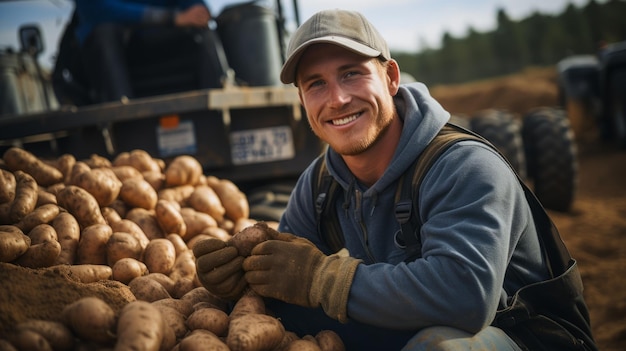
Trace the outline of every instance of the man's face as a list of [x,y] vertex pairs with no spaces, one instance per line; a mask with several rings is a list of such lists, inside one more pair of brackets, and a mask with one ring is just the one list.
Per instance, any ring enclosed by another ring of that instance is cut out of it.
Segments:
[[397,81],[394,77],[397,67],[394,61],[390,61],[391,69],[381,65],[377,60],[359,55],[338,46],[330,44],[316,44],[307,49],[300,59],[296,78],[301,101],[306,110],[309,122],[315,134],[340,154],[354,156],[362,153],[372,147],[382,136],[394,117],[395,111],[393,96],[397,91]]

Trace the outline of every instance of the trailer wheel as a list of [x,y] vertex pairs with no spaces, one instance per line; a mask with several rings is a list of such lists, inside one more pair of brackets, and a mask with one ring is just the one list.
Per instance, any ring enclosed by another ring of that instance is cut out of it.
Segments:
[[533,180],[535,194],[545,208],[560,211],[568,211],[573,203],[578,179],[577,151],[572,130],[566,115],[562,109],[545,107],[534,110],[525,116],[522,131],[526,153],[527,167],[528,176]]
[[292,184],[272,184],[253,189],[247,195],[250,208],[250,218],[261,221],[279,221],[287,205],[293,186]]
[[610,87],[609,95],[610,93],[609,114],[613,131],[612,133],[617,144],[622,148],[626,148],[626,69],[621,69],[619,70],[615,70],[611,76]]
[[516,120],[512,114],[498,110],[485,110],[473,117],[470,124],[472,131],[482,136],[493,144],[507,159],[522,179],[526,179],[526,163],[520,123]]

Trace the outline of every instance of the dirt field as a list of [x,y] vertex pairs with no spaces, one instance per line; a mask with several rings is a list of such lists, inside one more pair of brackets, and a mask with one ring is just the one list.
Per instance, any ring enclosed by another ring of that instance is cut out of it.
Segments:
[[[585,288],[585,296],[590,312],[593,333],[600,349],[604,351],[621,351],[626,350],[626,152],[599,141],[595,130],[588,120],[570,115],[578,142],[579,186],[573,209],[568,213],[549,211],[573,257],[578,260]],[[550,69],[532,69],[521,74],[494,80],[455,86],[433,87],[431,93],[453,114],[471,116],[477,111],[488,108],[506,109],[521,116],[534,107],[557,105],[557,95],[554,71]]]

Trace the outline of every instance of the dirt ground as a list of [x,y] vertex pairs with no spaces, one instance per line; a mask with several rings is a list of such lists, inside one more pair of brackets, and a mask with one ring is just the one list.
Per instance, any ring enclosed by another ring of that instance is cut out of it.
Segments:
[[[578,143],[579,183],[576,197],[572,210],[568,213],[549,211],[571,254],[578,262],[585,288],[584,295],[590,311],[592,330],[601,351],[621,351],[626,349],[626,258],[626,150],[621,150],[600,140],[591,122],[574,113],[570,113],[570,118]],[[451,113],[470,117],[478,111],[488,108],[505,109],[522,116],[532,108],[542,106],[553,106],[557,104],[557,94],[554,69],[530,69],[521,74],[492,80],[454,86],[432,87],[431,92]]]

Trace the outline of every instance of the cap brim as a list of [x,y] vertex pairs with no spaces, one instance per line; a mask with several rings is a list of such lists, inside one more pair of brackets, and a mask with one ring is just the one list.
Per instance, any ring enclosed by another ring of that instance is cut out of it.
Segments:
[[338,36],[326,36],[309,40],[302,44],[297,48],[294,51],[284,64],[281,70],[280,79],[285,84],[295,83],[296,70],[299,60],[306,49],[313,44],[326,43],[334,44],[361,55],[368,57],[377,57],[381,55],[380,51],[373,49],[368,46],[347,38]]

